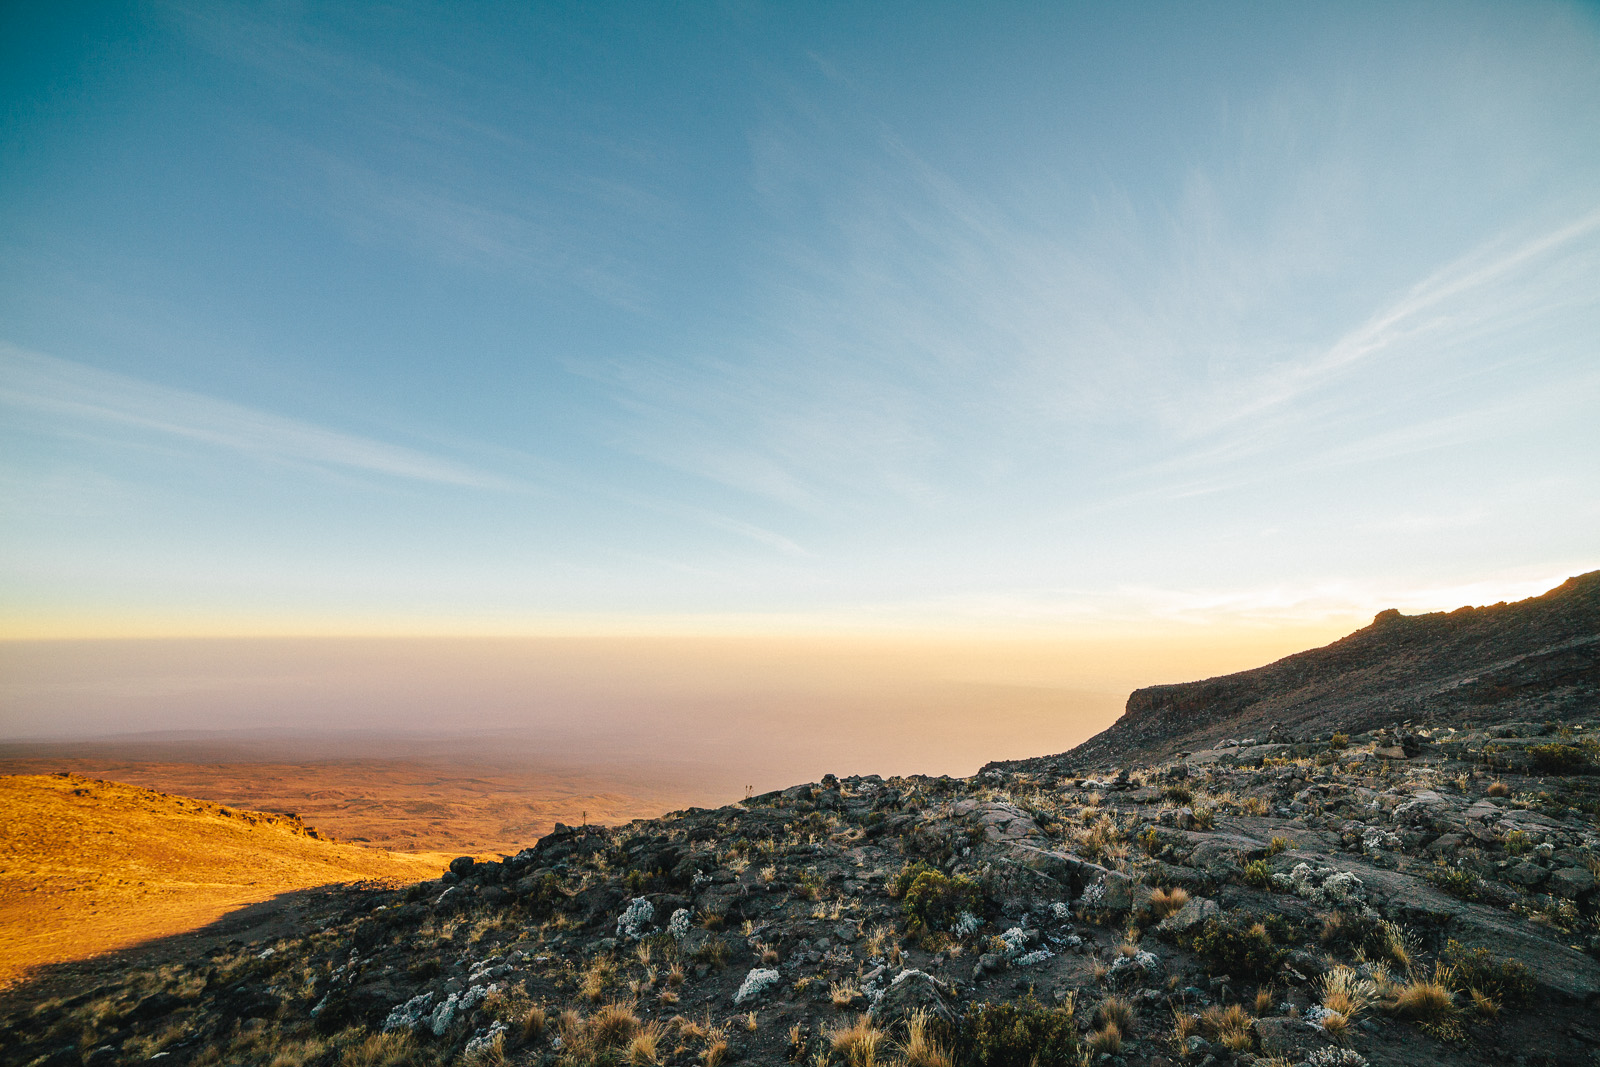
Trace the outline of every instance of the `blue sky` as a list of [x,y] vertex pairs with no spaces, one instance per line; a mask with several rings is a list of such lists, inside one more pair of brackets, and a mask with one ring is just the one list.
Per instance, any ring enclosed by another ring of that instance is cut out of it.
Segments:
[[1568,4],[843,4],[117,5],[8,5],[0,35],[0,621],[5,634],[540,631],[616,627],[1058,629],[1355,619],[1392,604],[1419,611],[1535,593],[1600,559],[1600,8]]

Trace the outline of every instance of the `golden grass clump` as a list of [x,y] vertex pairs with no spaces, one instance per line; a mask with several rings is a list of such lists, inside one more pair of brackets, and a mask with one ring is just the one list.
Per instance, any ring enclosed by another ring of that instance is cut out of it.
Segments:
[[1122,1030],[1113,1022],[1107,1022],[1101,1027],[1091,1032],[1086,1039],[1087,1046],[1096,1055],[1106,1054],[1115,1055],[1120,1052],[1123,1041]]
[[1493,997],[1473,987],[1469,992],[1474,1010],[1483,1018],[1492,1020],[1498,1017],[1500,1010],[1500,1005]]
[[1240,1004],[1233,1004],[1223,1008],[1215,1005],[1205,1010],[1199,1017],[1200,1027],[1210,1039],[1232,1051],[1246,1051],[1253,1045],[1252,1025],[1254,1021]]
[[505,1032],[503,1031],[494,1035],[486,1047],[480,1049],[466,1056],[463,1061],[473,1067],[504,1067],[507,1061],[505,1047]]
[[627,1062],[635,1067],[652,1067],[660,1062],[660,1045],[665,1033],[665,1026],[659,1022],[653,1022],[640,1028],[629,1038],[624,1051],[624,1056]]
[[326,1042],[318,1037],[282,1042],[276,1046],[272,1058],[267,1061],[268,1067],[302,1067],[306,1064],[318,1059],[326,1052]]
[[1486,789],[1486,795],[1492,797],[1509,797],[1511,794],[1511,790],[1508,784],[1500,780],[1494,780]]
[[615,962],[609,956],[597,956],[582,971],[579,989],[581,995],[586,999],[596,1003],[603,999],[607,988],[614,979],[616,972]]
[[1116,995],[1106,997],[1097,1005],[1092,1020],[1098,1025],[1114,1025],[1121,1034],[1132,1030],[1135,1016],[1132,1006],[1126,998]]
[[408,1031],[392,1031],[384,1033],[369,1035],[361,1043],[352,1045],[345,1050],[340,1060],[341,1067],[393,1067],[411,1062],[416,1054],[415,1040]]
[[630,1005],[617,1002],[610,1002],[601,1007],[589,1020],[587,1026],[594,1044],[602,1048],[612,1048],[625,1045],[638,1033],[642,1025],[641,1021]]
[[953,1058],[950,1052],[939,1043],[933,1035],[929,1015],[924,1011],[916,1011],[907,1020],[907,1038],[900,1048],[904,1067],[953,1067]]
[[843,1009],[849,1007],[857,1001],[862,995],[853,979],[849,978],[832,983],[829,991],[830,1001],[837,1008]]
[[828,1035],[829,1043],[833,1053],[843,1059],[847,1067],[876,1067],[878,1049],[884,1035],[872,1022],[869,1016],[863,1012],[850,1027],[831,1030]]
[[1159,888],[1153,892],[1149,901],[1149,906],[1153,921],[1158,922],[1182,909],[1191,898],[1187,890],[1181,887],[1169,889]]
[[1360,976],[1354,968],[1341,964],[1335,966],[1321,978],[1318,984],[1322,1006],[1351,1020],[1360,1015],[1378,999],[1379,993],[1375,983],[1371,980]]
[[547,1025],[548,1018],[546,1009],[541,1005],[531,1005],[524,1013],[519,1022],[520,1035],[523,1043],[535,1041],[542,1035]]
[[1436,969],[1435,977],[1431,978],[1415,978],[1398,986],[1393,1011],[1399,1016],[1420,1022],[1433,1023],[1441,1022],[1455,1013],[1454,999],[1447,983],[1447,971]]
[[1254,1001],[1254,1011],[1257,1016],[1263,1016],[1268,1014],[1272,1011],[1274,1004],[1274,990],[1269,986],[1258,988]]

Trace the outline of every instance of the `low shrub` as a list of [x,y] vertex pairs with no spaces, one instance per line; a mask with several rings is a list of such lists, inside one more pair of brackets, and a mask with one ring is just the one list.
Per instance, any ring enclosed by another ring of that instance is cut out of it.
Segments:
[[1282,935],[1289,934],[1281,918],[1271,915],[1267,920],[1250,924],[1222,919],[1209,919],[1192,943],[1193,950],[1200,959],[1208,974],[1238,977],[1268,978],[1274,974],[1288,953],[1279,943],[1269,926],[1280,926]]
[[908,932],[914,936],[926,932],[948,930],[962,912],[978,912],[981,897],[977,883],[964,876],[951,877],[921,863],[907,866],[897,880],[904,910],[908,918]]
[[1426,879],[1441,890],[1460,899],[1468,901],[1477,901],[1483,899],[1483,885],[1482,880],[1470,872],[1451,866],[1441,860],[1436,862],[1434,868],[1425,874]]
[[1513,1008],[1527,1004],[1533,994],[1534,982],[1530,968],[1513,959],[1496,960],[1484,947],[1468,949],[1452,939],[1447,944],[1443,957],[1449,968],[1448,980],[1452,989],[1465,992],[1477,991],[1490,997],[1500,1005]]
[[963,1021],[959,1062],[974,1064],[978,1067],[1029,1067],[1033,1065],[1075,1062],[1078,1050],[1078,1036],[1074,1013],[1065,1007],[1046,1007],[1030,994],[1016,1001],[995,1003],[981,1002],[970,1007]]
[[1189,806],[1193,799],[1192,791],[1183,785],[1177,784],[1169,784],[1162,789],[1162,797],[1172,803],[1179,806]]
[[1245,883],[1259,889],[1270,889],[1272,885],[1272,870],[1265,860],[1256,860],[1245,864],[1242,870],[1242,876]]
[[1591,768],[1591,754],[1585,747],[1558,743],[1530,746],[1528,753],[1534,768],[1544,773],[1567,774],[1583,772]]

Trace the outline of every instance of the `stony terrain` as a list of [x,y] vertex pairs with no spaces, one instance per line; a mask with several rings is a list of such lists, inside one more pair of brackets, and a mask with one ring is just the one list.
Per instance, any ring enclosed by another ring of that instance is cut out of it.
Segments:
[[343,913],[304,937],[228,946],[196,964],[133,972],[63,999],[13,1000],[0,1040],[8,1064],[212,1064],[651,1063],[966,1064],[1588,1064],[1600,1061],[1600,948],[1595,877],[1600,868],[1600,721],[1587,720],[1310,736],[1269,744],[1246,738],[1112,775],[1072,776],[1045,759],[1029,767],[991,768],[972,778],[829,778],[714,810],[694,809],[614,828],[563,827],[504,862],[455,861],[441,878],[405,889],[353,893]]

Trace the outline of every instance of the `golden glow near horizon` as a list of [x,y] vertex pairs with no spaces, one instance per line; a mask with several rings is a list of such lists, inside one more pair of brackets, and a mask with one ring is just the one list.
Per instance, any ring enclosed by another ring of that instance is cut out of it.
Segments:
[[767,4],[685,20],[669,6],[508,5],[491,18],[434,6],[126,4],[30,7],[5,38],[0,248],[0,637],[11,647],[46,639],[344,636],[692,641],[703,684],[737,637],[791,644],[798,661],[764,653],[775,685],[861,652],[861,683],[911,689],[943,665],[1105,691],[1251,665],[1364,626],[1378,610],[1431,611],[1533,595],[1594,565],[1600,517],[1600,140],[1572,133],[1600,128],[1600,22],[1594,6],[1557,0],[1538,8],[1468,1],[1471,18],[1452,7],[1167,5],[1159,18],[1113,5],[1028,4],[997,20],[963,6]]

